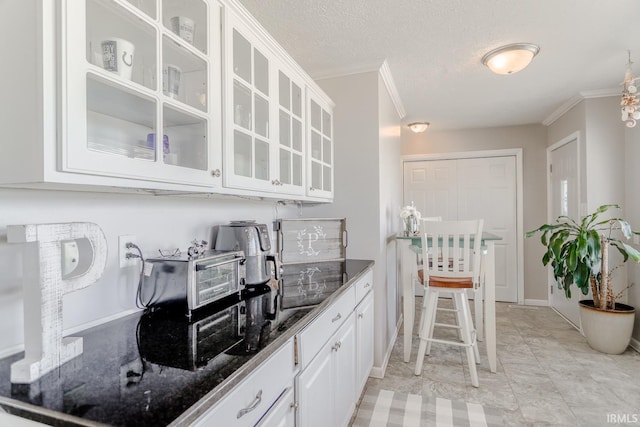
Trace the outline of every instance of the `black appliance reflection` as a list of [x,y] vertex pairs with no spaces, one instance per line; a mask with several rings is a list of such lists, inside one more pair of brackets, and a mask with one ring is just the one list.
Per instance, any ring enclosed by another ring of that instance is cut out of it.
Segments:
[[268,343],[272,320],[275,316],[274,292],[268,284],[246,287],[239,295],[232,295],[193,315],[191,319],[174,310],[163,310],[149,311],[141,317],[138,327],[138,339],[140,355],[144,361],[191,371],[202,369],[222,354],[236,355],[250,355],[256,353]]

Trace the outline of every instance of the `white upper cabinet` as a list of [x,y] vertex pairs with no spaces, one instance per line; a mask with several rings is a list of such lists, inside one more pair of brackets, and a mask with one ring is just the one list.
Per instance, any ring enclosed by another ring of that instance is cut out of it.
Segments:
[[332,201],[333,194],[332,102],[237,0],[41,0],[37,2],[8,2],[2,12],[11,17],[1,29],[5,39],[21,33],[20,43],[5,43],[1,52],[7,59],[31,53],[24,67],[6,67],[5,99],[17,100],[0,115],[3,138],[0,142],[0,186],[94,190],[211,193],[310,201]]
[[63,171],[199,185],[213,187],[219,185],[220,153],[216,143],[220,130],[220,60],[219,33],[211,34],[220,29],[220,7],[218,3],[199,0],[165,1],[114,1],[88,0],[84,2],[64,2],[62,13],[66,24],[62,34],[63,57],[61,77],[64,98],[61,124],[62,148],[61,167]]
[[309,128],[307,133],[308,151],[307,174],[307,195],[314,198],[329,199],[333,198],[334,185],[333,156],[333,103],[324,95],[311,88],[307,88]]
[[274,47],[266,42],[260,31],[235,13],[229,10],[226,17],[226,73],[228,77],[225,83],[226,109],[224,156],[225,161],[224,176],[225,186],[240,189],[250,189],[286,195],[305,196],[305,148],[304,137],[305,119],[304,76],[290,69]]

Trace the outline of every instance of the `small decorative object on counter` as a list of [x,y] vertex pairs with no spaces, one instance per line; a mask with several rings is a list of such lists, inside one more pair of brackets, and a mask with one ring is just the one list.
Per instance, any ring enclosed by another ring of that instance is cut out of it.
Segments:
[[346,257],[346,249],[348,242],[348,237],[345,218],[312,218],[306,219],[299,218],[295,219],[277,219],[274,223],[274,229],[277,233],[277,241],[278,253],[283,264],[303,263],[329,261],[343,261]]
[[419,221],[421,218],[421,213],[417,210],[412,201],[410,205],[403,207],[401,211],[400,216],[403,220],[404,236],[413,236],[419,233]]
[[208,244],[208,242],[204,240],[199,241],[195,238],[191,243],[193,244],[188,248],[187,253],[189,257],[197,257],[202,255],[207,250],[206,247]]

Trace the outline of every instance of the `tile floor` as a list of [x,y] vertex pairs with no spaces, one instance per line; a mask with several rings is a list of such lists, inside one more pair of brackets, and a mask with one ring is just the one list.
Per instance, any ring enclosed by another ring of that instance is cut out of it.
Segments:
[[[497,307],[497,374],[490,373],[482,342],[480,343],[481,363],[478,368],[480,388],[471,387],[464,349],[433,343],[431,355],[426,357],[421,377],[413,375],[419,339],[414,337],[410,363],[403,362],[403,338],[399,336],[393,349],[384,379],[369,378],[366,386],[473,402],[503,409],[506,426],[590,426],[625,425],[640,426],[640,354],[630,348],[622,355],[606,355],[591,349],[579,332],[550,308],[523,306],[498,302]],[[456,332],[440,328],[440,337]],[[416,297],[417,313],[421,307],[422,299]]]

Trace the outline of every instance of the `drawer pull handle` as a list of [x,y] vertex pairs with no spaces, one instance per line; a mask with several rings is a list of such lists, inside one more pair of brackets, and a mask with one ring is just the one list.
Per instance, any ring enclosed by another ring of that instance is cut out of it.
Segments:
[[257,394],[254,400],[249,407],[240,410],[237,415],[237,419],[241,418],[243,416],[248,413],[252,411],[260,404],[262,395],[262,390],[260,390]]
[[332,351],[339,351],[337,350],[341,347],[341,343],[342,342],[339,341],[335,342],[333,346],[331,348]]
[[370,283],[368,281],[364,286],[364,288],[366,288],[370,287]]
[[342,316],[341,315],[339,312],[334,318],[331,319],[332,323],[334,323],[336,321],[340,320]]

